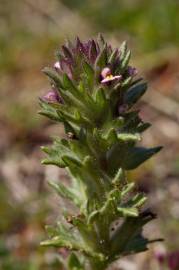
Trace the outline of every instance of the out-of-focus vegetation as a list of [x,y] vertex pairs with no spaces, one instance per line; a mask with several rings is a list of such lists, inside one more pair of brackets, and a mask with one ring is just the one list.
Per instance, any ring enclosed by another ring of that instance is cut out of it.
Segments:
[[89,0],[79,1],[62,0],[63,3],[73,10],[78,10],[82,16],[94,26],[96,32],[100,31],[104,32],[108,32],[112,35],[116,35],[121,39],[121,35],[128,36],[134,40],[139,51],[151,51],[163,48],[167,46],[179,45],[179,34],[178,36],[179,28],[178,18],[179,10],[179,5],[178,1],[162,0],[164,1],[156,0],[147,1],[139,0],[107,0],[101,1]]
[[44,238],[44,224],[48,223],[57,218],[64,205],[55,198],[44,182],[48,179],[52,180],[65,179],[63,172],[50,167],[46,169],[40,165],[41,154],[39,149],[41,145],[49,142],[49,134],[59,135],[60,129],[37,115],[38,105],[38,97],[47,91],[47,81],[40,71],[46,65],[51,65],[54,61],[54,52],[67,37],[73,38],[78,34],[82,39],[97,35],[100,30],[116,47],[124,39],[128,40],[131,48],[134,52],[134,61],[136,66],[143,71],[150,84],[160,95],[154,98],[152,92],[148,94],[141,104],[143,117],[154,124],[145,136],[144,143],[150,145],[166,145],[162,153],[152,161],[147,163],[132,175],[131,179],[139,180],[140,188],[151,194],[150,203],[158,214],[159,218],[148,230],[156,236],[161,236],[165,238],[164,244],[154,246],[152,251],[135,257],[128,266],[128,261],[121,262],[121,269],[158,269],[158,265],[155,259],[155,250],[166,249],[170,251],[179,249],[178,227],[179,227],[179,146],[178,140],[179,128],[178,104],[179,100],[179,84],[178,80],[179,68],[179,2],[175,0],[153,0],[149,1],[141,0],[105,0],[101,1],[87,0],[78,0],[74,1],[66,0],[0,0],[0,7],[0,148],[0,269],[11,270],[17,269],[22,270],[60,269],[60,263],[58,259],[58,251],[42,249],[39,245],[40,240]]

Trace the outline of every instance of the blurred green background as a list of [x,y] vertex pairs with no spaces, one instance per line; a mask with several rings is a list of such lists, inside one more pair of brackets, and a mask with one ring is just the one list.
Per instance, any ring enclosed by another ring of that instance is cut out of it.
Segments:
[[57,251],[49,250],[39,247],[40,240],[45,238],[44,225],[58,219],[60,212],[65,205],[47,188],[46,179],[66,179],[64,171],[52,167],[45,168],[40,163],[41,156],[40,146],[50,142],[49,136],[63,134],[62,129],[37,114],[38,108],[38,97],[48,91],[49,83],[40,71],[45,65],[52,65],[55,60],[55,52],[68,37],[74,39],[77,34],[84,40],[96,36],[98,32],[102,32],[108,41],[116,47],[120,45],[121,41],[127,40],[133,53],[132,61],[137,67],[142,75],[149,81],[150,91],[140,104],[142,109],[141,113],[144,119],[153,123],[153,127],[144,136],[143,143],[150,145],[164,145],[165,148],[162,153],[147,163],[129,177],[139,182],[139,187],[149,193],[149,203],[158,214],[159,219],[148,227],[146,232],[155,237],[161,236],[165,238],[165,243],[153,246],[150,252],[128,259],[133,268],[124,263],[116,269],[128,270],[133,269],[141,270],[146,269],[152,270],[159,269],[155,257],[155,252],[162,250],[179,250],[179,237],[178,233],[179,223],[179,146],[178,138],[179,130],[179,8],[179,0],[105,0],[101,1],[89,0],[0,0],[0,164],[0,269],[7,270],[22,270],[61,269]]

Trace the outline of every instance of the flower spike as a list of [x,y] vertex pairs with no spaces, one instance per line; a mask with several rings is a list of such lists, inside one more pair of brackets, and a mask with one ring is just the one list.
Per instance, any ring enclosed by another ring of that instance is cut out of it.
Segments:
[[68,184],[61,181],[49,185],[62,197],[71,202],[76,208],[66,210],[60,223],[53,227],[48,227],[49,239],[41,243],[46,246],[53,246],[65,251],[64,268],[70,270],[105,270],[114,261],[123,256],[146,251],[150,243],[155,242],[147,239],[143,234],[143,227],[156,217],[150,210],[144,210],[143,206],[146,200],[146,195],[138,191],[135,182],[128,181],[127,172],[136,168],[160,151],[161,147],[144,148],[140,145],[141,137],[143,133],[150,125],[142,120],[134,106],[147,89],[147,84],[140,79],[135,78],[137,70],[129,65],[131,53],[125,41],[118,50],[106,42],[103,36],[99,35],[97,40],[90,39],[84,43],[77,37],[74,43],[70,41],[57,52],[57,60],[52,68],[45,68],[44,72],[49,78],[53,88],[40,100],[41,109],[40,113],[59,123],[63,124],[65,134],[64,138],[55,137],[53,144],[42,148],[47,156],[41,164],[52,165],[66,169],[71,180]]

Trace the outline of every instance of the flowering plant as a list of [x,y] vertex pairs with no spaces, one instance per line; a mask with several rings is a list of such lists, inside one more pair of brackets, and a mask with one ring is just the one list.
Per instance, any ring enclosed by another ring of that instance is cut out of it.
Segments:
[[52,146],[42,147],[43,151],[47,154],[47,158],[42,161],[43,164],[50,164],[66,169],[70,175],[71,181],[70,186],[60,183],[49,183],[59,195],[71,201],[77,208],[77,214],[65,210],[62,221],[54,227],[46,226],[49,233],[49,239],[43,242],[42,245],[66,248],[70,253],[68,260],[64,263],[66,268],[70,270],[81,270],[85,269],[100,270],[106,269],[109,264],[125,255],[141,252],[147,250],[147,245],[155,240],[148,240],[142,234],[143,226],[156,217],[149,209],[142,208],[147,196],[137,191],[134,183],[128,181],[126,172],[136,168],[160,150],[162,147],[146,148],[136,145],[141,139],[141,135],[151,124],[144,123],[139,116],[139,111],[134,108],[135,104],[146,91],[148,85],[140,78],[136,78],[137,70],[129,65],[130,54],[125,41],[119,49],[113,49],[100,34],[98,40],[90,40],[84,43],[77,38],[75,44],[68,41],[57,54],[58,60],[52,68],[45,68],[44,73],[49,77],[52,89],[40,101],[41,109],[40,113],[59,123],[63,123],[67,138],[55,138]]

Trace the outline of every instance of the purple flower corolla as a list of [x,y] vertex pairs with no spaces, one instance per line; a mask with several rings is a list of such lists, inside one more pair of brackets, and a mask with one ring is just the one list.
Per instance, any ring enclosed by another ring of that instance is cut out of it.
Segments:
[[106,67],[102,70],[101,75],[102,78],[101,83],[105,83],[103,84],[118,80],[122,79],[122,76],[120,75],[112,75],[110,68]]
[[42,99],[47,102],[50,103],[57,103],[61,102],[61,100],[58,94],[55,90],[51,89],[53,90],[51,90],[45,95],[44,95]]

